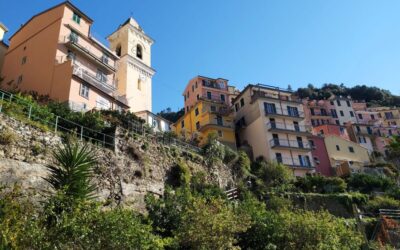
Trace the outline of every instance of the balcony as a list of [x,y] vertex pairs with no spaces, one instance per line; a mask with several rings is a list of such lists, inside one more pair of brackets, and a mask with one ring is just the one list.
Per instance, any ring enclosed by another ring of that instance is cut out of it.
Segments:
[[281,149],[292,149],[304,151],[310,151],[311,149],[311,147],[308,142],[304,142],[295,140],[279,139],[271,139],[269,143],[272,148]]
[[214,109],[216,110],[211,110],[210,108],[210,113],[222,116],[226,116],[231,114],[232,112],[232,110],[226,107],[220,107],[218,108]]
[[276,109],[274,110],[265,110],[265,115],[269,117],[280,117],[291,118],[291,119],[300,121],[304,119],[304,114],[303,112],[290,110],[284,109]]
[[104,55],[100,56],[102,53],[102,51],[98,49],[92,44],[83,38],[78,36],[74,38],[71,36],[64,36],[60,38],[60,42],[65,44],[68,48],[79,53],[86,58],[90,60],[103,70],[110,74],[115,73],[116,69],[116,62]]
[[219,121],[204,121],[200,123],[199,131],[203,130],[209,127],[220,128],[230,129],[234,129],[234,127],[232,123],[228,123]]
[[309,126],[298,125],[282,123],[273,122],[269,122],[268,124],[267,122],[267,127],[268,131],[275,132],[280,132],[292,134],[301,134],[307,136],[307,135],[311,135],[311,131],[310,133],[311,127]]
[[331,112],[318,110],[313,110],[315,111],[311,111],[311,116],[318,117],[330,117],[332,116]]
[[314,167],[311,161],[304,158],[300,159],[284,158],[277,158],[276,161],[290,167],[297,168],[305,168],[310,169],[314,168]]
[[228,97],[226,96],[228,95],[225,95],[225,99],[223,100],[221,99],[221,95],[215,94],[208,95],[206,94],[202,94],[204,95],[200,96],[200,99],[205,100],[216,102],[218,103],[225,104]]
[[202,86],[206,87],[211,88],[222,90],[228,90],[228,89],[225,84],[219,83],[215,80],[202,80]]
[[289,102],[298,104],[302,104],[302,100],[300,99],[293,99],[290,97],[286,95],[279,95],[281,94],[273,95],[273,94],[262,91],[254,91],[252,96],[251,97],[251,101],[252,103],[256,101],[256,100],[260,98],[276,100],[287,102]]

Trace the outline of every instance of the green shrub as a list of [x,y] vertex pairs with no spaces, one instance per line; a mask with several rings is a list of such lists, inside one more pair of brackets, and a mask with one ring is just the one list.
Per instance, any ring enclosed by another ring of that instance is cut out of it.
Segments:
[[376,196],[367,203],[365,207],[367,211],[378,213],[379,211],[379,209],[400,209],[400,201],[387,196]]
[[169,175],[168,182],[171,186],[175,187],[179,187],[183,186],[186,187],[188,186],[190,182],[191,174],[189,168],[186,163],[182,160],[178,160],[178,162],[172,167],[170,172]]
[[268,199],[266,203],[266,208],[270,210],[277,211],[279,211],[285,209],[290,209],[293,207],[290,199],[288,199],[275,195],[271,195]]
[[224,156],[223,162],[227,164],[232,162],[235,161],[238,157],[238,153],[230,148],[229,146],[224,146],[225,155]]
[[3,128],[0,132],[0,144],[5,144],[5,145],[13,143],[17,141],[18,137],[11,129],[7,128]]
[[213,133],[208,134],[208,138],[207,142],[204,146],[203,149],[203,153],[207,165],[210,166],[214,165],[223,160],[225,156],[225,146],[222,144],[217,140],[218,136],[215,132],[211,132]]
[[32,145],[31,151],[32,149],[32,153],[36,156],[40,154],[45,152],[45,148],[43,147],[42,146],[40,143],[36,142]]
[[395,185],[394,181],[388,178],[380,176],[365,174],[352,174],[348,180],[348,186],[351,190],[355,190],[359,191],[363,193],[370,193],[373,191],[379,191],[384,192],[390,189]]
[[338,193],[345,192],[347,187],[347,186],[346,182],[342,179],[337,177],[326,177],[318,175],[314,176],[307,176],[300,178],[296,179],[295,186],[304,192],[328,193]]

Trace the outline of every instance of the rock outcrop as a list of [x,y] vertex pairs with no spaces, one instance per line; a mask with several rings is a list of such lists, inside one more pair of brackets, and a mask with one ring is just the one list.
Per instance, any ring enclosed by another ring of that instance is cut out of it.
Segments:
[[[171,169],[179,159],[184,161],[193,174],[200,171],[205,173],[207,180],[218,185],[223,188],[231,186],[233,182],[233,178],[230,169],[222,164],[211,168],[206,167],[201,156],[190,152],[185,152],[175,147],[155,143],[143,137],[129,135],[125,133],[117,133],[116,145],[114,150],[98,147],[99,164],[95,169],[95,176],[94,181],[98,186],[97,195],[98,199],[111,206],[120,205],[129,206],[142,211],[144,210],[144,196],[148,193],[162,195]],[[43,179],[47,174],[46,165],[53,164],[52,150],[62,143],[62,134],[56,134],[51,131],[45,131],[2,114],[0,114],[0,133],[10,133],[8,142],[0,142],[0,185],[10,186],[17,182],[25,190],[34,190],[40,194],[49,190],[49,186]]]

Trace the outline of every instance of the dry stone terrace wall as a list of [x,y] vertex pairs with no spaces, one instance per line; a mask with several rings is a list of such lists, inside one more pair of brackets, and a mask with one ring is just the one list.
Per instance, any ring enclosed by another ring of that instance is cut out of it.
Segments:
[[[116,147],[114,151],[96,146],[99,159],[99,163],[95,170],[95,176],[94,181],[98,186],[97,195],[99,200],[111,206],[120,205],[129,206],[142,211],[144,210],[144,196],[149,192],[158,195],[163,194],[170,169],[175,165],[179,157],[185,160],[188,166],[193,173],[200,171],[205,172],[208,180],[224,188],[231,186],[233,182],[231,171],[227,166],[221,165],[210,168],[206,167],[201,156],[191,157],[191,153],[182,153],[179,149],[157,144],[140,137],[135,138],[117,130]],[[61,136],[51,132],[46,132],[0,113],[0,133],[6,130],[11,131],[15,137],[12,142],[0,144],[0,185],[10,186],[18,182],[24,190],[33,190],[37,192],[39,198],[41,192],[48,190],[48,185],[43,179],[47,173],[45,166],[53,163],[51,155],[52,150],[63,141]]]

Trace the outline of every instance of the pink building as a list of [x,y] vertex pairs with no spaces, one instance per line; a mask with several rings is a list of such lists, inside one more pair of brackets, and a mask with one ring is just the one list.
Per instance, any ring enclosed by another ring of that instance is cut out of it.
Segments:
[[232,101],[228,98],[233,94],[228,91],[228,80],[221,78],[214,79],[202,76],[197,76],[189,81],[182,95],[184,96],[185,113],[189,111],[200,99],[206,100],[210,100],[220,102],[230,106],[231,102]]
[[310,144],[312,145],[312,153],[313,159],[315,164],[316,172],[319,173],[324,176],[333,176],[334,174],[333,168],[332,168],[328,153],[325,144],[324,137],[322,136],[318,136],[314,135],[309,137]]
[[305,114],[306,123],[313,126],[317,126],[327,124],[335,124],[334,120],[332,116],[332,112],[331,110],[332,108],[329,102],[330,101],[322,100],[305,100],[303,101]]
[[17,89],[23,91],[34,91],[43,95],[47,95],[52,99],[68,103],[74,110],[107,109],[127,109],[125,94],[117,92],[117,83],[115,75],[119,57],[98,41],[92,37],[90,31],[93,20],[68,1],[66,1],[32,17],[17,31],[10,37],[10,45],[5,57],[1,76],[4,76],[3,87],[7,89]]
[[343,139],[350,140],[350,138],[348,133],[345,127],[337,125],[329,124],[325,124],[327,125],[322,125],[314,127],[313,128],[313,134],[316,135],[334,135],[343,138]]

